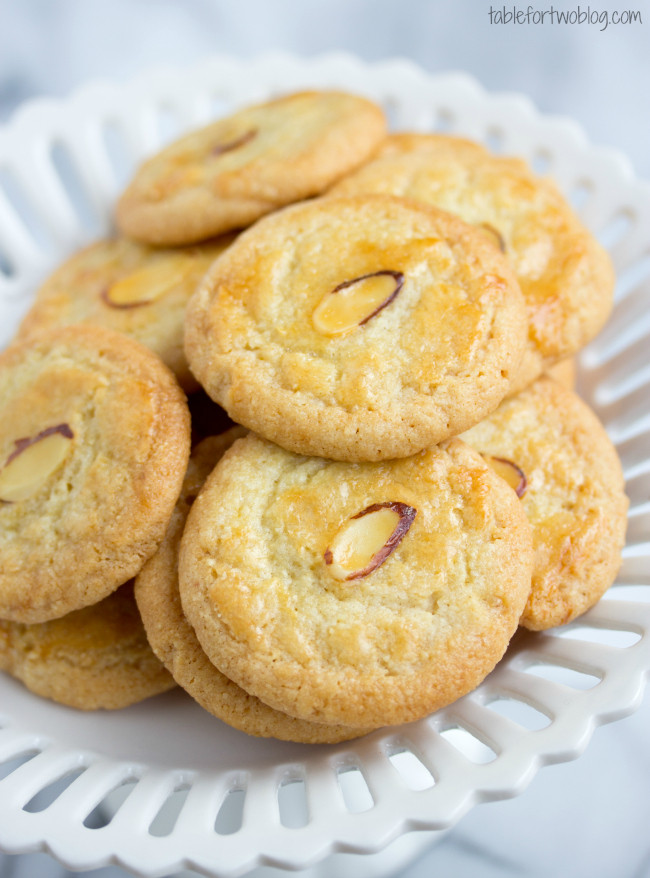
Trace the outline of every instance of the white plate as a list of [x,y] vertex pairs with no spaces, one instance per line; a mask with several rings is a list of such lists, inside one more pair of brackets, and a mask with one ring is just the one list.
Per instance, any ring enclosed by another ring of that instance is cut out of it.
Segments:
[[[616,307],[607,328],[580,358],[580,390],[597,410],[618,447],[626,473],[631,504],[625,561],[617,583],[595,609],[561,631],[518,635],[503,661],[475,692],[425,720],[342,745],[313,747],[249,738],[210,717],[181,692],[173,692],[120,712],[81,714],[35,697],[6,675],[0,677],[0,849],[12,853],[46,849],[71,869],[93,868],[112,862],[149,877],[188,867],[215,876],[232,876],[262,864],[301,869],[335,852],[375,853],[411,829],[447,829],[476,803],[519,794],[542,765],[578,757],[596,725],[628,714],[639,704],[650,663],[650,378],[649,257],[650,187],[635,181],[624,158],[590,145],[573,122],[539,115],[523,96],[489,94],[465,75],[430,76],[403,60],[370,65],[340,54],[310,60],[272,55],[249,62],[220,57],[190,70],[160,71],[123,86],[93,84],[66,100],[29,103],[0,134],[0,345],[7,343],[37,284],[50,269],[80,245],[110,230],[112,204],[138,160],[178,133],[240,105],[297,88],[335,86],[366,94],[386,107],[395,129],[451,130],[487,143],[494,149],[526,157],[538,170],[552,173],[590,227],[610,249],[620,277]],[[100,828],[90,828],[106,802]]]

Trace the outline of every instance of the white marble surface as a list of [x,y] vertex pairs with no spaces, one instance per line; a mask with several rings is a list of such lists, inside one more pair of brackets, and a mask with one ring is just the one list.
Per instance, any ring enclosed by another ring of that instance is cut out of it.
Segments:
[[[600,27],[585,25],[490,26],[489,1],[363,0],[155,0],[0,0],[0,122],[25,99],[42,94],[62,95],[91,78],[102,77],[123,80],[154,64],[188,64],[217,50],[248,56],[277,47],[308,55],[332,49],[347,49],[369,60],[398,55],[409,57],[431,71],[462,69],[474,74],[490,89],[526,92],[543,111],[571,116],[582,124],[592,141],[624,150],[639,174],[650,179],[650,1],[591,3],[601,11],[639,10],[643,24]],[[650,878],[650,837],[646,829],[650,806],[650,696],[633,716],[596,730],[586,752],[574,762],[543,769],[517,799],[475,807],[454,830],[428,852],[399,872],[400,878],[424,878],[435,874],[464,878],[549,878]],[[44,853],[16,857],[0,856],[0,878],[60,878],[65,871]],[[97,878],[120,878],[127,874],[113,866],[90,873]],[[556,8],[573,9],[579,5],[557,0]]]

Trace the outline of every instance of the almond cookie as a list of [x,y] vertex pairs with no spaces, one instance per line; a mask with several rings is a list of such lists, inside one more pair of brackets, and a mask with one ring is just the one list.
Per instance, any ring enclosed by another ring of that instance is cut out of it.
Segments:
[[126,235],[153,244],[179,244],[200,241],[229,230],[244,227],[281,206],[318,194],[366,160],[384,138],[386,131],[385,119],[380,108],[364,98],[335,91],[297,93],[246,109],[181,138],[145,163],[139,170],[117,205],[117,224]]
[[77,323],[90,323],[119,331],[137,340],[158,354],[174,373],[185,391],[195,390],[197,386],[188,368],[183,349],[183,327],[185,308],[198,283],[212,262],[234,238],[229,236],[203,245],[179,249],[154,249],[123,238],[102,240],[80,251],[55,271],[39,289],[35,301],[23,321],[18,333],[19,340],[49,328]]
[[182,607],[209,659],[241,687],[276,709],[305,720],[368,728],[412,721],[453,701],[477,686],[502,656],[516,628],[530,589],[532,550],[530,527],[516,496],[475,451],[456,439],[408,458],[378,463],[352,464],[298,456],[250,434],[225,453],[192,506],[181,543],[179,574]]
[[512,262],[528,309],[529,339],[513,391],[524,388],[549,365],[576,352],[595,336],[608,317],[613,302],[614,274],[608,254],[583,226],[557,188],[549,179],[536,177],[522,160],[495,156],[476,143],[446,135],[402,134],[389,137],[374,160],[335,187],[331,194],[338,196],[372,192],[408,196],[447,210],[476,225]]
[[277,212],[247,231],[215,262],[187,307],[185,345],[190,368],[211,397],[225,408],[233,420],[291,451],[344,460],[376,460],[406,456],[472,426],[496,406],[510,388],[510,376],[518,367],[526,336],[525,306],[509,264],[482,232],[435,208],[391,196],[364,196],[344,199],[318,199]]
[[616,451],[594,413],[572,392],[549,378],[541,378],[520,394],[503,402],[487,419],[464,434],[462,438],[482,453],[500,475],[507,479],[519,496],[533,529],[535,560],[531,593],[521,620],[521,625],[533,630],[541,630],[567,623],[590,608],[613,582],[621,563],[621,550],[625,540],[627,501],[621,467]]
[[308,722],[293,718],[270,707],[246,692],[225,676],[211,663],[203,651],[191,626],[183,615],[178,584],[178,550],[188,512],[206,479],[226,449],[246,432],[241,428],[232,428],[223,434],[204,439],[193,451],[182,491],[169,525],[166,537],[158,551],[146,564],[135,580],[135,594],[151,647],[176,680],[203,708],[230,725],[251,735],[308,743],[333,743],[358,737],[364,730]]
[[46,332],[11,347],[0,355],[0,398],[3,415],[0,437],[0,618],[29,623],[47,621],[101,600],[137,573],[162,540],[181,487],[189,455],[190,425],[186,399],[171,373],[153,353],[135,341],[113,331],[93,326],[72,326]]
[[174,680],[153,653],[148,643],[133,596],[133,583],[129,582],[95,605],[78,610],[56,620],[28,625],[0,620],[0,669],[6,670],[36,694],[82,710],[119,709],[175,687]]

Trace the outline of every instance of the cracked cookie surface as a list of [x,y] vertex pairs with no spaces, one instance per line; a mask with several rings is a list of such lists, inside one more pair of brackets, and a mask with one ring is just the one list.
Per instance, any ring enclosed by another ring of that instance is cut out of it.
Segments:
[[[473,449],[456,440],[405,459],[378,463],[352,464],[298,456],[250,434],[225,453],[192,506],[181,543],[179,577],[182,606],[210,660],[241,687],[278,710],[309,721],[369,727],[412,721],[450,702],[477,686],[503,655],[529,594],[532,557],[530,526],[516,496]],[[382,516],[359,534],[353,522],[372,522],[372,514],[396,509],[401,521],[403,507],[411,510],[409,527],[389,554],[381,550],[394,534]],[[328,552],[350,573],[343,578],[328,561]]]
[[17,338],[23,339],[50,328],[82,323],[98,325],[126,334],[153,350],[174,373],[182,387],[188,392],[196,389],[196,383],[189,371],[183,350],[183,330],[185,309],[188,301],[208,267],[233,239],[229,235],[224,238],[192,247],[172,249],[152,248],[124,238],[108,239],[96,242],[75,254],[55,271],[39,288],[35,300],[20,326]]
[[539,177],[520,159],[493,155],[477,143],[449,135],[397,134],[389,136],[373,160],[331,189],[332,196],[377,192],[411,197],[448,211],[475,225],[510,258],[526,302],[529,325],[529,338],[512,392],[524,388],[547,367],[581,349],[601,329],[610,312],[613,300],[614,274],[609,256],[578,218],[551,179]]
[[524,302],[508,262],[477,230],[444,212],[389,195],[318,199],[278,211],[246,232],[215,262],[189,304],[186,319],[185,349],[192,371],[208,393],[237,422],[292,451],[337,459],[374,460],[405,456],[468,428],[494,408],[507,392],[525,345],[526,323]]
[[169,370],[151,351],[119,333],[93,326],[73,326],[50,331],[11,346],[0,355],[0,397],[3,413],[0,441],[0,618],[29,623],[46,621],[101,600],[137,573],[162,539],[180,490],[189,455],[190,427],[186,398]]
[[187,135],[169,146],[143,164],[117,205],[117,224],[127,236],[150,243],[174,245],[199,241],[230,230],[245,227],[264,215],[286,204],[317,195],[368,158],[385,137],[386,125],[383,113],[378,106],[362,97],[335,91],[308,91],[281,97],[267,103],[247,108]]
[[178,552],[185,523],[189,510],[209,474],[228,447],[247,432],[236,427],[216,436],[206,438],[193,450],[183,488],[163,543],[136,578],[135,593],[149,641],[154,651],[176,680],[203,708],[230,725],[248,734],[306,743],[333,743],[358,737],[364,730],[315,723],[297,719],[272,708],[248,693],[219,671],[210,661],[201,647],[193,629],[183,614],[178,583]]
[[119,709],[175,687],[174,680],[151,650],[133,597],[133,583],[129,582],[95,605],[75,611],[61,618],[41,623],[25,624],[0,620],[0,668],[22,682],[33,693],[81,710]]
[[625,542],[627,501],[621,467],[616,451],[597,417],[576,394],[549,378],[541,378],[520,394],[503,402],[496,411],[460,437],[480,452],[515,464],[525,476],[525,490],[520,489],[522,506],[532,524],[535,553],[532,587],[521,621],[524,628],[542,630],[569,622],[591,607],[612,583],[621,564],[621,550]]

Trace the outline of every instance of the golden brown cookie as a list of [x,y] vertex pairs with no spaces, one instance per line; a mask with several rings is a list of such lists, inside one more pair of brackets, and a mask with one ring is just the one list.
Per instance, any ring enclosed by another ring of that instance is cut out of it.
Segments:
[[481,229],[497,248],[505,253],[512,263],[528,308],[529,340],[513,391],[525,387],[549,365],[576,352],[595,336],[606,320],[612,308],[614,277],[611,262],[606,252],[577,218],[570,206],[550,179],[536,177],[522,160],[492,155],[479,144],[448,135],[398,134],[388,138],[373,161],[333,188],[332,194],[338,196],[374,192],[412,197],[454,213]]
[[570,390],[574,390],[576,386],[576,363],[574,358],[568,358],[557,363],[547,369],[546,374],[565,387]]
[[39,289],[35,300],[19,328],[18,338],[22,339],[46,329],[78,323],[89,323],[116,330],[134,338],[158,354],[174,373],[185,391],[196,390],[197,385],[189,371],[183,350],[183,329],[185,308],[198,283],[210,265],[232,240],[232,235],[201,245],[179,249],[155,249],[120,237],[99,241],[75,254],[52,274]]
[[190,368],[211,397],[236,421],[291,451],[344,460],[375,460],[406,456],[469,427],[494,408],[507,392],[526,340],[525,306],[508,262],[479,230],[446,213],[414,202],[388,196],[363,196],[343,199],[318,199],[277,212],[243,233],[211,268],[187,308],[185,345]]
[[74,326],[54,330],[13,346],[0,355],[0,402],[3,412],[0,439],[0,618],[27,623],[44,622],[101,600],[137,573],[161,542],[181,487],[189,455],[190,424],[186,400],[169,369],[150,351],[126,336],[94,326]]
[[412,721],[453,701],[478,685],[501,657],[516,627],[530,589],[532,549],[530,528],[517,497],[474,450],[455,439],[409,458],[378,463],[351,464],[297,456],[250,434],[225,453],[192,506],[181,543],[179,574],[182,606],[210,660],[239,685],[274,708],[308,721],[370,727]]
[[35,694],[81,710],[119,709],[175,687],[174,680],[154,655],[147,641],[133,595],[133,583],[129,582],[95,605],[78,610],[52,621],[27,625],[0,619],[0,669],[7,671]]
[[117,205],[117,224],[127,236],[153,244],[180,244],[203,240],[226,231],[247,226],[260,217],[284,205],[318,194],[368,158],[385,136],[386,124],[381,108],[364,98],[335,91],[295,93],[242,110],[180,139],[146,162],[139,170]]
[[150,644],[157,655],[176,680],[203,708],[230,725],[251,735],[308,743],[333,743],[359,737],[364,730],[315,723],[299,720],[271,708],[239,687],[217,669],[207,658],[183,613],[178,586],[178,550],[188,512],[206,479],[226,449],[247,431],[236,427],[220,435],[204,439],[193,452],[181,494],[170,523],[165,539],[157,552],[147,563],[135,580],[135,594]]
[[462,435],[462,439],[484,454],[498,473],[506,478],[517,491],[533,529],[535,560],[531,593],[520,623],[527,628],[540,630],[567,623],[591,607],[613,582],[621,563],[621,550],[625,540],[627,501],[621,467],[616,451],[594,413],[572,392],[547,377],[540,379],[520,394],[503,402],[487,419]]

